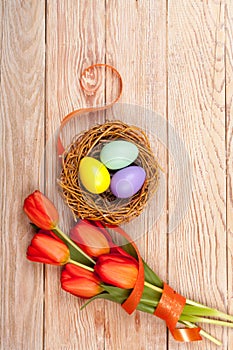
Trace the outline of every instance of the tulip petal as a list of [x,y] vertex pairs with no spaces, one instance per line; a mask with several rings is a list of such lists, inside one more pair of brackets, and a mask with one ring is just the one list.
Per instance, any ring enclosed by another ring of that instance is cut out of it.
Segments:
[[84,298],[90,298],[102,292],[103,290],[100,284],[100,281],[94,273],[87,270],[78,266],[70,264],[67,264],[62,272],[61,277],[61,285],[64,290],[74,295]]
[[54,239],[46,234],[38,233],[32,238],[31,244],[28,248],[27,253],[27,257],[29,260],[56,265],[64,265],[68,261],[70,256],[68,247],[64,243]]
[[86,220],[81,220],[71,229],[70,234],[70,236],[73,241],[87,254],[92,257],[97,257],[103,254],[106,254],[110,252],[110,248],[109,243],[107,239],[100,229],[95,226],[96,225],[91,224]]
[[103,289],[93,281],[89,281],[87,282],[85,278],[79,277],[81,278],[73,278],[73,279],[69,281],[67,280],[63,280],[62,283],[62,288],[66,291],[76,296],[83,298],[90,298],[100,293]]
[[138,263],[134,259],[123,256],[119,254],[107,254],[99,257],[95,266],[95,271],[102,281],[109,284],[120,288],[131,289],[133,288],[136,282],[138,274]]
[[37,226],[43,229],[48,230],[55,228],[58,222],[59,218],[58,213],[55,207],[51,201],[39,191],[37,190],[25,199],[23,208],[25,212],[31,221]]

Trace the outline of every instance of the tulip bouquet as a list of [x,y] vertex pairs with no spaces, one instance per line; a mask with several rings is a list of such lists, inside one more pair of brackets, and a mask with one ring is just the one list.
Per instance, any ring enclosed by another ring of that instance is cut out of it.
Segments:
[[[131,241],[129,236],[119,227],[106,227],[100,222],[92,222],[85,220],[80,220],[70,231],[69,236],[62,232],[58,226],[58,213],[52,202],[39,191],[35,191],[24,201],[24,210],[35,228],[36,232],[27,251],[27,258],[32,261],[56,265],[65,265],[61,275],[61,285],[62,289],[76,296],[88,299],[85,306],[92,301],[99,298],[110,300],[119,304],[130,314],[136,309],[159,317],[164,320],[175,340],[180,341],[193,341],[200,340],[204,337],[221,346],[219,341],[199,327],[196,323],[206,323],[233,327],[233,317],[224,313],[185,298],[177,293],[157,276],[143,260],[135,243]],[[116,235],[121,238],[124,244],[120,245],[115,243],[113,239]],[[178,322],[184,328],[177,328]]]

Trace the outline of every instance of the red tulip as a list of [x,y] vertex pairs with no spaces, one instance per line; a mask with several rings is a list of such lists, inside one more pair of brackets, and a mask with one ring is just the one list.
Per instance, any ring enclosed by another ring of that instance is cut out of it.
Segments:
[[62,242],[55,239],[46,234],[40,233],[35,234],[27,251],[27,259],[32,261],[50,264],[55,265],[64,265],[69,261],[70,255],[68,247]]
[[100,280],[98,278],[94,273],[87,270],[78,266],[71,264],[67,264],[62,272],[61,277],[61,285],[64,290],[76,296],[83,298],[90,298],[104,291],[100,284]]
[[57,211],[53,204],[47,197],[43,195],[40,191],[36,190],[35,192],[30,195],[25,199],[23,208],[25,212],[31,221],[37,226],[42,229],[46,230],[50,230],[54,229],[57,225],[59,218],[58,212]]
[[128,289],[132,289],[136,283],[138,272],[138,262],[133,257],[129,257],[119,254],[112,253],[114,254],[106,254],[99,257],[94,268],[95,271],[102,281],[108,284],[121,288]]
[[108,241],[101,229],[88,222],[87,220],[81,220],[70,230],[70,236],[73,241],[88,255],[92,257],[97,257],[103,254],[106,254],[110,252],[110,246]]

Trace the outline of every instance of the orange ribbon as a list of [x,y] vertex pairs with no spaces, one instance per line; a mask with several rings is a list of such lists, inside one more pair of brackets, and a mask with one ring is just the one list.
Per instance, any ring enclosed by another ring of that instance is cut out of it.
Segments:
[[186,303],[186,299],[182,296],[176,293],[170,286],[165,283],[164,284],[163,293],[161,297],[160,301],[154,313],[156,316],[166,321],[167,327],[171,330],[175,329],[177,323],[179,319],[184,307]]
[[182,296],[174,291],[171,287],[164,283],[163,293],[160,300],[158,305],[155,310],[154,315],[162,319],[166,322],[168,328],[173,336],[175,340],[183,342],[185,341],[187,342],[201,340],[203,339],[200,335],[200,327],[180,329],[175,329],[183,310],[186,303],[186,299]]
[[139,266],[137,279],[134,287],[131,293],[124,303],[121,305],[124,310],[129,314],[132,314],[136,309],[141,299],[144,287],[144,265],[139,251],[137,246],[132,240],[128,234],[121,228],[117,226],[114,226],[113,229],[128,240],[131,244],[135,250],[137,255]]
[[122,92],[123,87],[122,78],[119,72],[112,66],[105,64],[100,63],[98,64],[94,64],[88,67],[82,72],[80,82],[81,87],[84,92],[88,95],[94,95],[100,86],[96,83],[97,81],[96,73],[95,72],[97,68],[102,68],[109,69],[115,74],[118,79],[119,83],[119,90],[117,96],[109,104],[94,107],[82,108],[73,111],[66,116],[64,118],[61,122],[57,140],[57,152],[60,157],[65,149],[62,143],[61,138],[61,134],[62,130],[67,123],[68,122],[75,117],[80,115],[84,113],[95,112],[107,109],[111,107],[120,99]]

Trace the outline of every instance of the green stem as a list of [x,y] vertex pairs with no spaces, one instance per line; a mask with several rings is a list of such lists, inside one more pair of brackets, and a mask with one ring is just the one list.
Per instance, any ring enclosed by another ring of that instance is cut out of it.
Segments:
[[158,306],[157,305],[160,303],[158,301],[150,300],[146,298],[142,298],[141,297],[140,302],[146,304],[150,306],[153,306],[154,308]]
[[[200,331],[200,335],[206,338],[214,343],[219,346],[223,345],[222,344],[219,340],[215,338],[208,333],[201,329]],[[193,328],[197,326],[192,323],[187,321],[183,321],[180,323],[182,323],[190,328]]]
[[160,293],[163,293],[163,289],[159,288],[160,287],[155,286],[150,283],[146,281],[144,281],[144,285],[151,289]]
[[80,263],[71,259],[69,259],[69,263],[73,264],[80,267],[90,271],[93,272],[94,272],[94,269],[90,267]]
[[215,309],[209,308],[208,307],[204,308],[199,306],[191,306],[186,304],[183,310],[182,314],[185,315],[201,316],[208,317],[216,317],[220,318],[233,322],[233,316],[226,314]]
[[[154,313],[154,305],[150,305],[150,300],[148,304],[147,300],[149,299],[144,298],[140,300],[140,302],[137,307],[138,310],[152,314]],[[220,341],[215,338],[208,333],[201,329],[200,331],[200,335],[208,339],[217,345],[222,345]],[[185,320],[179,320],[179,323],[183,324],[190,328],[193,328],[198,326],[193,323],[189,322]]]
[[194,316],[190,315],[181,315],[180,320],[184,320],[185,321],[187,320],[193,322],[199,322],[203,323],[214,324],[216,325],[229,327],[233,328],[233,323],[229,322],[228,322],[217,320],[201,317]]
[[223,345],[222,344],[221,341],[220,341],[212,336],[208,333],[201,329],[200,331],[200,335],[206,338],[214,343],[219,346]]
[[[228,326],[232,327],[233,325],[230,323],[220,321],[212,320],[198,317],[188,316],[188,314],[186,319],[185,316],[187,315],[181,315],[180,319],[179,321],[184,324],[190,328],[197,327],[196,325],[188,321],[187,319],[188,317],[190,321],[199,322],[203,322],[216,324],[224,326]],[[207,311],[208,310],[216,311],[216,316],[220,316],[231,319],[233,317],[226,314],[222,313],[217,310],[209,308],[204,305],[200,304],[188,299],[186,299],[186,304],[190,305],[197,308],[202,309]],[[219,346],[223,344],[220,341],[201,329],[200,331],[200,335],[206,338],[214,343]],[[149,283],[150,282],[144,281],[144,285],[153,290],[162,294],[164,290],[160,288]],[[143,299],[142,302],[147,303],[147,299]],[[156,307],[156,303],[155,301],[153,307]],[[150,300],[148,305],[152,305],[152,302],[151,304]]]
[[211,309],[216,312],[216,317],[222,318],[226,318],[225,319],[233,322],[233,316],[226,314],[215,309]]
[[83,250],[76,245],[66,234],[62,232],[58,226],[56,227],[55,227],[53,231],[57,231],[60,236],[65,240],[75,249],[86,258],[94,264],[95,264],[95,261],[84,252],[83,251]]
[[221,318],[231,321],[233,321],[233,316],[227,314],[223,312],[216,310],[218,309],[211,308],[202,304],[198,303],[188,299],[186,299],[186,304],[189,305],[200,308],[205,310],[205,308],[208,314],[208,311],[211,311],[211,316],[215,316]]
[[189,305],[205,309],[208,308],[208,307],[204,305],[188,299],[186,299],[186,303]]

